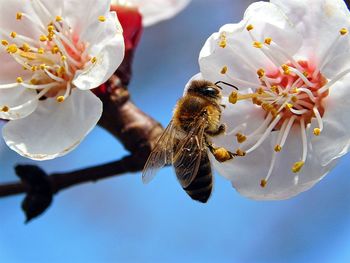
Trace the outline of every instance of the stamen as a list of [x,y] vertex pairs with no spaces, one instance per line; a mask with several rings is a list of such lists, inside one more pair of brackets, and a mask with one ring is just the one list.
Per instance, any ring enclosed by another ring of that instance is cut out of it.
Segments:
[[333,42],[328,48],[323,55],[324,57],[320,59],[319,64],[320,65],[318,70],[315,70],[313,76],[315,77],[323,68],[327,63],[329,61],[329,57],[333,52],[337,45],[341,37],[347,34],[347,29],[345,28],[341,28],[339,32],[340,33]]
[[320,128],[314,128],[313,133],[315,136],[319,136],[321,132]]
[[350,68],[348,69],[347,69],[343,71],[336,76],[330,81],[328,83],[318,90],[318,94],[321,94],[326,91],[339,80],[349,73],[350,72]]
[[297,63],[293,57],[287,53],[284,49],[279,46],[276,42],[272,41],[272,43],[270,42],[271,43],[269,48],[272,49],[272,48],[276,50],[286,58],[286,60],[290,61],[292,65],[298,69],[298,70],[302,71],[302,67]]
[[302,117],[300,121],[300,126],[302,141],[303,150],[302,157],[302,161],[305,162],[307,157],[307,141],[306,132],[305,121],[303,117]]
[[315,87],[316,85],[316,84],[309,81],[305,76],[305,75],[298,70],[294,68],[290,67],[289,66],[289,70],[299,76],[304,82],[306,84],[310,87]]
[[271,123],[264,133],[259,139],[256,143],[256,144],[246,151],[247,154],[253,151],[263,143],[268,136],[279,121],[281,119],[281,115],[277,115],[273,121]]
[[307,94],[312,102],[315,102],[316,100],[316,99],[311,90],[304,88],[298,88],[299,93],[300,92],[303,92]]
[[105,22],[106,20],[105,16],[99,16],[98,19],[100,22]]
[[287,125],[284,132],[283,133],[281,141],[280,146],[283,147],[289,134],[291,128],[296,118],[296,116],[292,116],[288,121]]
[[298,110],[291,108],[290,107],[290,111],[295,114],[298,115],[302,115],[308,112],[308,110],[306,109]]
[[313,111],[314,112],[318,125],[318,126],[320,130],[320,133],[323,129],[323,121],[321,116],[316,106],[315,108],[314,106]]
[[58,77],[54,75],[46,69],[43,71],[52,79],[58,82],[64,82],[64,79]]
[[294,173],[296,173],[300,172],[300,171],[304,165],[305,163],[302,161],[301,161],[294,163],[294,164],[292,168],[292,172]]

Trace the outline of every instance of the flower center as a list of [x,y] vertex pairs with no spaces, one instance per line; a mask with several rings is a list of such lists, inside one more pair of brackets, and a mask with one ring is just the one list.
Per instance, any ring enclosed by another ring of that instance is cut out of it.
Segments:
[[[269,136],[273,132],[278,132],[276,140],[267,176],[260,183],[261,187],[265,187],[269,178],[272,173],[276,159],[277,153],[281,151],[293,126],[300,130],[302,152],[299,160],[294,163],[291,169],[296,175],[294,179],[297,184],[298,178],[298,174],[304,165],[307,157],[308,146],[307,139],[307,131],[311,125],[312,120],[316,119],[317,127],[313,129],[313,134],[318,137],[323,129],[323,123],[322,118],[326,110],[323,104],[328,95],[331,86],[350,72],[350,69],[346,69],[329,81],[321,73],[324,66],[330,60],[329,55],[338,43],[342,36],[347,35],[348,30],[344,28],[340,30],[338,35],[320,60],[317,65],[308,60],[296,60],[281,47],[270,38],[266,38],[261,42],[255,38],[253,32],[254,26],[249,24],[246,28],[252,40],[252,45],[263,53],[275,66],[270,70],[266,70],[261,68],[256,70],[246,58],[237,52],[237,55],[241,58],[246,67],[250,68],[257,73],[260,83],[258,84],[232,77],[233,76],[226,74],[229,70],[227,66],[223,66],[220,73],[231,79],[234,85],[251,88],[254,92],[244,93],[233,91],[229,97],[229,102],[234,104],[241,100],[249,100],[255,105],[259,107],[266,113],[264,120],[260,126],[250,134],[242,134],[242,125],[238,126],[239,127],[230,133],[236,133],[237,141],[240,145],[239,150],[247,154],[258,148]],[[225,49],[228,44],[226,33],[222,32],[218,41],[218,46]],[[235,51],[233,47],[231,50]]]
[[[36,11],[37,17],[33,17],[25,13],[16,13],[17,22],[30,23],[36,27],[40,34],[39,39],[33,39],[15,32],[5,32],[1,30],[5,38],[1,40],[1,47],[18,63],[22,66],[24,71],[22,74],[28,76],[28,72],[32,72],[29,78],[23,78],[20,74],[13,83],[1,85],[0,88],[12,88],[20,85],[25,88],[37,90],[37,96],[35,99],[56,97],[58,102],[63,102],[70,94],[73,87],[71,82],[74,78],[76,71],[92,66],[98,58],[90,56],[87,52],[88,44],[81,41],[64,17],[58,16],[51,13],[40,0],[31,1],[33,8]],[[96,18],[101,22],[105,22],[106,18],[102,16]],[[2,109],[11,110],[9,106],[3,106]],[[44,21],[51,21],[45,26]],[[14,108],[22,107],[24,105],[18,105]],[[30,103],[32,100],[25,103]]]

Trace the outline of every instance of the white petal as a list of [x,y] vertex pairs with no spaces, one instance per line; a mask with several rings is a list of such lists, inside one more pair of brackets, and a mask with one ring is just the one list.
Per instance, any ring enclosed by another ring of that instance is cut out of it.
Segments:
[[0,89],[2,89],[3,84],[5,88],[7,84],[17,83],[16,82],[17,77],[21,77],[25,80],[30,78],[32,74],[32,72],[28,70],[24,70],[22,65],[21,65],[14,60],[12,56],[11,56],[6,52],[2,50],[0,50],[0,60],[1,64],[0,65],[1,69],[0,76]]
[[35,112],[26,118],[8,122],[3,129],[3,136],[8,146],[21,155],[34,160],[46,160],[55,158],[66,154],[78,146],[82,139],[88,134],[98,121],[102,113],[102,103],[91,91],[81,91],[75,88],[64,103],[59,103],[53,99],[49,99],[42,101]]
[[121,63],[124,57],[124,39],[115,13],[110,13],[106,14],[106,21],[102,23],[98,21],[90,28],[89,34],[82,35],[82,40],[88,42],[92,45],[89,50],[89,54],[97,59],[95,63],[86,67],[82,70],[77,71],[73,81],[73,84],[80,89],[85,90],[94,88],[105,82],[116,70]]
[[[339,36],[339,30],[344,27],[349,29],[350,23],[350,15],[345,3],[341,0],[295,0],[291,1],[279,0],[271,0],[271,2],[279,6],[286,14],[290,21],[294,24],[296,28],[303,36],[303,44],[298,53],[302,57],[314,59],[316,64],[320,64],[326,54],[329,48],[333,43],[335,39]],[[347,43],[343,42],[341,46],[337,49],[349,50]],[[334,50],[332,56],[339,51]]]
[[[243,80],[258,85],[260,82],[256,73],[258,69],[263,68],[267,73],[275,71],[277,67],[286,62],[286,58],[274,50],[270,51],[268,56],[263,53],[261,49],[253,47],[253,41],[246,29],[247,25],[251,24],[255,27],[251,32],[256,40],[263,43],[265,38],[269,37],[280,46],[291,56],[298,50],[301,44],[301,39],[299,35],[293,28],[282,12],[275,5],[268,3],[258,2],[251,5],[247,10],[243,21],[238,24],[229,24],[222,27],[218,33],[214,33],[207,41],[201,51],[199,58],[200,69],[205,78],[214,82],[220,80],[226,81],[235,84],[242,90],[249,86],[234,81],[233,78]],[[219,47],[220,40],[220,36],[223,32],[226,36],[226,48]],[[226,66],[227,68],[226,74],[221,74],[221,70]],[[270,59],[271,54],[277,58]]]
[[340,53],[333,57],[330,57],[329,61],[324,67],[322,71],[322,74],[328,79],[332,79],[338,75],[340,73],[345,70],[350,69],[350,52],[345,52],[347,53],[338,52]]
[[78,0],[71,0],[67,1],[64,1],[64,10],[62,15],[64,19],[66,19],[68,23],[74,30],[78,35],[85,31],[89,28],[91,23],[98,22],[99,16],[104,16],[109,13],[110,5],[110,0],[99,0],[97,5],[96,0],[86,0],[82,1]]
[[38,100],[36,98],[37,92],[34,90],[25,89],[20,87],[5,89],[0,89],[0,109],[5,106],[9,107],[11,109],[7,112],[0,111],[0,119],[13,120],[23,118],[27,116],[33,112],[36,108],[38,104]]
[[[281,152],[277,153],[277,159],[272,173],[265,188],[260,187],[260,181],[266,177],[269,169],[274,147],[276,143],[277,132],[273,132],[263,144],[259,148],[243,157],[237,157],[230,161],[223,163],[219,163],[211,156],[214,166],[218,171],[222,175],[231,181],[236,190],[246,197],[259,200],[273,200],[286,199],[296,195],[310,188],[322,178],[335,165],[335,161],[325,167],[321,166],[317,157],[310,148],[306,162],[298,176],[291,171],[292,166],[296,161],[300,161],[302,150],[300,134],[299,128],[293,127],[284,147]],[[218,145],[223,146],[231,145],[236,139],[234,135],[219,138],[214,142]],[[254,124],[258,118],[252,119],[250,115],[248,125]],[[240,108],[240,114],[245,115],[248,113]],[[232,120],[236,116],[231,116]]]
[[1,5],[0,14],[0,35],[1,39],[6,39],[11,40],[10,36],[6,36],[2,33],[6,32],[11,34],[12,30],[18,34],[23,35],[29,37],[33,39],[38,37],[40,34],[39,28],[36,23],[29,22],[26,18],[22,18],[22,20],[16,20],[16,13],[19,12],[25,13],[35,20],[37,19],[36,13],[34,11],[31,4],[31,1],[14,0],[8,1],[4,0],[0,0],[0,7]]
[[350,105],[347,98],[350,96],[350,91],[348,83],[350,83],[350,76],[346,76],[343,80],[337,82],[330,90],[330,92],[324,103],[325,111],[323,118],[323,122],[324,128],[319,136],[313,138],[313,145],[315,152],[318,156],[322,165],[326,165],[333,160],[338,158],[345,154],[349,151],[350,143]]

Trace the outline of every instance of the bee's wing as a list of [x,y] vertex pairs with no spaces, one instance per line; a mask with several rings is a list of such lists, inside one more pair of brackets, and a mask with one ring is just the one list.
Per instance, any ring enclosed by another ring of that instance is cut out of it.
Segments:
[[194,179],[197,174],[201,161],[202,154],[206,154],[206,148],[204,138],[204,133],[206,126],[207,119],[201,117],[194,123],[192,128],[186,137],[179,145],[173,158],[173,165],[175,169],[177,177],[179,181],[183,188],[187,188]]
[[171,121],[162,134],[158,140],[155,146],[147,160],[147,161],[143,170],[142,177],[143,183],[149,183],[153,179],[156,174],[158,170],[164,166],[172,163],[174,148],[174,141],[176,130],[173,124],[173,121]]

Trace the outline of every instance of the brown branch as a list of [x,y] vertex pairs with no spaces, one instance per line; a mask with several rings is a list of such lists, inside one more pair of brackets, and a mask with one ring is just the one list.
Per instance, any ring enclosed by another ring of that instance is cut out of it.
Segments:
[[[50,183],[53,194],[54,193],[77,184],[94,181],[129,172],[134,172],[141,171],[149,154],[153,147],[157,139],[163,130],[162,126],[152,118],[136,107],[130,100],[129,94],[126,88],[118,85],[120,81],[117,77],[113,76],[107,84],[110,90],[105,96],[101,96],[104,106],[104,112],[99,124],[121,141],[124,147],[132,154],[119,160],[109,163],[71,172],[49,175],[48,180]],[[0,197],[3,197],[28,192],[30,186],[24,182],[19,182],[0,185]]]

